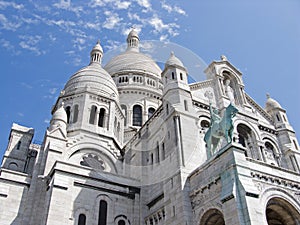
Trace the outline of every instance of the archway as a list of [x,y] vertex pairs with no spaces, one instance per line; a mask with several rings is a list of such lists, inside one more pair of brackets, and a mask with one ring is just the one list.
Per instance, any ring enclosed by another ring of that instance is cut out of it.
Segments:
[[299,225],[300,223],[300,213],[290,204],[286,201],[280,198],[273,198],[268,201],[266,209],[266,216],[268,225]]
[[219,210],[215,209],[210,209],[202,216],[201,220],[200,225],[225,225],[225,223],[223,215]]

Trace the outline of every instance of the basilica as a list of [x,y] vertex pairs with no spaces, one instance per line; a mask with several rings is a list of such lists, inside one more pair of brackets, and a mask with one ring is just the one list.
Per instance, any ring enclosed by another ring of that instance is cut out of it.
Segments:
[[192,83],[188,83],[188,70],[176,54],[171,52],[162,69],[151,57],[139,51],[140,39],[138,34],[133,28],[127,36],[127,49],[102,66],[103,50],[99,42],[90,50],[90,64],[71,75],[52,108],[52,118],[41,145],[33,144],[34,129],[13,123],[9,136],[8,144],[2,160],[0,171],[0,225],[183,225],[300,225],[300,149],[299,144],[286,112],[276,100],[267,95],[265,106],[260,106],[246,93],[242,73],[223,55],[220,60],[212,61],[205,70],[206,80]]

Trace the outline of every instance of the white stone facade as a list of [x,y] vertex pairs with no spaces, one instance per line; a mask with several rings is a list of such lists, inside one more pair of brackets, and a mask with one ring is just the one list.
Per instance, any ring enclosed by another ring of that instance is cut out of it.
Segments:
[[[128,48],[125,52],[115,57],[102,69],[101,62],[103,51],[99,41],[92,50],[90,64],[73,75],[65,85],[52,110],[52,119],[41,146],[30,143],[34,134],[34,129],[14,124],[11,130],[8,146],[3,158],[0,175],[0,225],[40,225],[44,224],[95,225],[113,224],[118,225],[162,224],[171,225],[183,224],[188,225],[262,225],[300,225],[300,150],[294,130],[288,121],[286,111],[273,99],[268,97],[265,109],[258,105],[244,90],[242,75],[223,55],[220,61],[212,62],[205,71],[208,80],[188,85],[187,70],[179,59],[172,53],[162,71],[151,58],[139,52],[139,36],[133,29],[127,37]],[[223,140],[217,147],[217,151],[211,155],[207,150],[204,136],[210,125],[210,103],[213,108],[219,109],[221,116],[229,104],[234,104],[239,113],[233,118],[233,141],[228,144]]]

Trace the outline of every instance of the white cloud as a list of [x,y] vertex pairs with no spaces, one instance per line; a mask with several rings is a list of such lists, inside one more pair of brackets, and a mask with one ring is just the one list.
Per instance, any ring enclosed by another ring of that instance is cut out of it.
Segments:
[[175,23],[169,23],[165,24],[157,15],[155,15],[150,19],[149,24],[155,29],[154,32],[157,33],[161,33],[165,31],[166,31],[173,37],[178,35],[180,33],[175,29],[180,27],[179,26],[179,25]]
[[166,1],[161,1],[161,5],[163,9],[165,9],[168,13],[175,12],[182,15],[186,15],[186,12],[178,6],[176,6],[172,7],[172,6],[166,3]]
[[166,41],[168,37],[168,35],[166,33],[165,35],[161,35],[160,37],[160,41]]
[[30,36],[32,35],[21,35],[18,37],[22,40],[19,44],[21,48],[26,49],[33,52],[37,55],[45,54],[45,51],[41,51],[38,47],[37,44],[41,41],[42,37],[38,35]]
[[18,112],[17,115],[21,117],[24,117],[24,114],[22,112]]
[[56,8],[63,9],[68,9],[71,5],[71,0],[61,0],[57,3],[53,4]]
[[20,10],[18,9],[23,9],[24,7],[24,5],[22,4],[17,4],[14,2],[0,1],[0,9],[4,9],[8,7],[14,7],[12,8],[16,9]]
[[127,1],[122,1],[124,2],[120,1],[116,1],[115,4],[115,6],[119,9],[128,9],[128,8],[131,4],[131,2]]
[[19,23],[15,23],[11,22],[7,19],[5,15],[1,14],[0,15],[0,24],[2,29],[15,31],[16,30],[21,26],[21,25],[20,21]]
[[1,40],[0,38],[0,43],[1,47],[2,47],[9,51],[14,55],[19,55],[21,53],[18,49],[17,51],[13,44],[12,45],[9,41],[2,38]]
[[103,27],[107,29],[113,29],[117,26],[119,22],[123,20],[121,17],[120,19],[117,13],[113,13],[109,11],[105,11],[104,13],[107,17],[108,16],[103,24]]
[[57,89],[58,88],[50,88],[49,91],[50,94],[54,95],[56,93]]
[[21,85],[22,86],[28,89],[32,89],[33,87],[33,86],[24,82],[22,82]]
[[149,10],[151,10],[151,2],[150,4],[149,0],[136,0],[137,3],[141,6]]
[[44,123],[49,124],[50,122],[50,120],[48,119],[44,119]]

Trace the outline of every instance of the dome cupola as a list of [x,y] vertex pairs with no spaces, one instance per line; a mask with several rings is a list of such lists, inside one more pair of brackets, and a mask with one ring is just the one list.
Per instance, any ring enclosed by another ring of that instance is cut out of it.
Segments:
[[138,34],[135,30],[134,28],[133,28],[128,35],[127,40],[127,50],[139,52],[139,38]]
[[101,64],[101,62],[103,54],[103,50],[100,44],[100,40],[98,40],[96,44],[92,50],[90,54],[90,64],[94,63],[98,63]]

